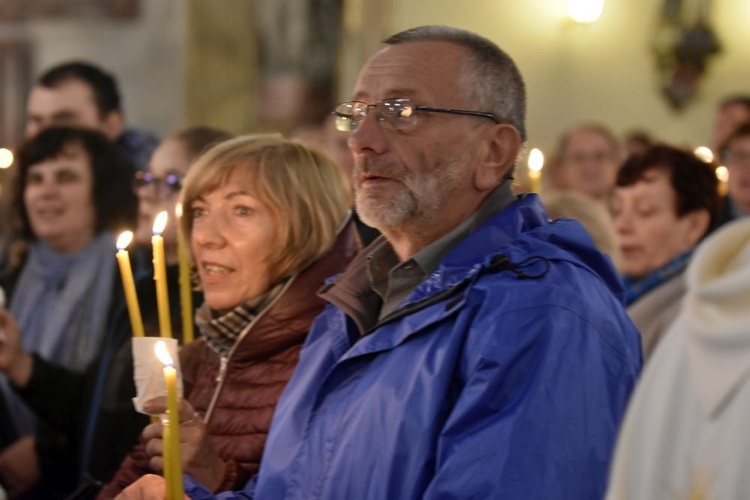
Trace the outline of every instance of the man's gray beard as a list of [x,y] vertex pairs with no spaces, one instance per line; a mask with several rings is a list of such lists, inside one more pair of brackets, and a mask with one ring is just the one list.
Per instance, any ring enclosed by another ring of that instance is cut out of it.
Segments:
[[417,203],[413,195],[405,187],[396,198],[385,198],[371,193],[368,197],[359,192],[355,193],[355,204],[358,215],[363,222],[368,225],[382,231],[401,226],[418,214],[418,210]]

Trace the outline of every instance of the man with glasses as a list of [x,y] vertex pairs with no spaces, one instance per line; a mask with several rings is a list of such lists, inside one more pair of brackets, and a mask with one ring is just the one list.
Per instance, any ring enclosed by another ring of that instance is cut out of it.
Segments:
[[[384,499],[440,498],[577,499],[601,498],[616,430],[641,364],[638,334],[615,295],[621,292],[616,274],[579,224],[569,220],[551,224],[536,195],[513,196],[510,178],[525,135],[525,89],[515,63],[493,43],[470,32],[448,27],[421,27],[395,35],[362,69],[352,100],[336,107],[337,127],[350,132],[349,145],[355,155],[354,182],[357,211],[364,221],[383,232],[347,269],[319,292],[330,304],[313,326],[294,374],[276,410],[257,478],[244,489],[256,499],[361,498]],[[160,495],[153,476],[127,492],[141,499],[146,491]],[[189,480],[186,491],[195,499],[211,494]]]

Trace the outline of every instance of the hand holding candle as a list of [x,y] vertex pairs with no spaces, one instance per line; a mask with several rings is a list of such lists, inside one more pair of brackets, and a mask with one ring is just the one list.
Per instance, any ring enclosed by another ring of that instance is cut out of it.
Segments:
[[161,234],[166,226],[167,220],[167,211],[161,211],[156,218],[153,227],[152,245],[153,249],[154,278],[156,286],[158,313],[160,337],[172,338],[172,332],[166,274],[166,265],[164,251],[164,242]]
[[172,359],[163,341],[158,341],[155,345],[155,354],[164,365],[163,372],[166,389],[167,405],[167,417],[164,423],[164,475],[167,487],[167,500],[182,500],[184,496],[182,480],[182,473],[179,434],[179,401],[177,385],[177,373]]
[[130,231],[125,231],[119,235],[116,246],[118,250],[116,256],[120,270],[133,336],[140,337],[144,337],[144,330],[142,318],[136,292],[133,275],[128,252],[125,248],[130,244],[134,234]]

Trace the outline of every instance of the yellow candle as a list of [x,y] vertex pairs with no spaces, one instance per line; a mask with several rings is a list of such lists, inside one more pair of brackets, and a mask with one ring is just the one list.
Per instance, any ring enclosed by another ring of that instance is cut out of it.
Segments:
[[541,172],[544,162],[544,156],[540,149],[534,148],[529,152],[528,165],[528,171],[530,187],[531,192],[539,193],[541,190]]
[[[192,289],[190,277],[190,265],[186,245],[182,234],[178,234],[177,249],[178,253],[179,273],[180,298],[182,325],[182,339],[183,343],[188,343],[192,341],[194,336],[192,294]],[[178,221],[182,214],[182,205],[178,204],[175,210]]]
[[118,236],[117,245],[118,251],[116,255],[121,275],[133,336],[140,337],[144,337],[144,329],[133,277],[128,251],[125,249],[131,241],[134,234],[130,231],[125,231]]
[[166,266],[164,252],[164,243],[161,234],[166,226],[167,218],[167,213],[165,211],[158,213],[153,226],[152,246],[153,250],[154,279],[156,286],[158,313],[160,337],[171,338],[172,334],[168,293],[166,277]]
[[158,341],[155,345],[155,352],[160,361],[164,364],[163,373],[166,390],[167,406],[167,417],[165,422],[163,439],[164,445],[164,476],[167,489],[167,500],[180,500],[184,499],[179,434],[179,400],[177,386],[177,373],[172,360],[163,341]]

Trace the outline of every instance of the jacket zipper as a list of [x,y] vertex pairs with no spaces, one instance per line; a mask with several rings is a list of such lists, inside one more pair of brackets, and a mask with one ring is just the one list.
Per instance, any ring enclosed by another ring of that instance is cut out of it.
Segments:
[[205,424],[208,424],[212,415],[222,389],[225,379],[229,362],[237,347],[242,340],[252,329],[266,312],[282,297],[289,287],[295,280],[297,276],[296,274],[289,278],[275,298],[260,311],[239,335],[228,355],[220,357],[220,364],[219,371],[215,379],[217,383],[209,405],[203,420]]

